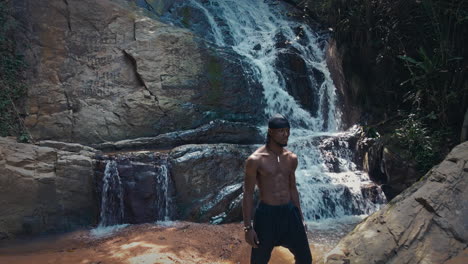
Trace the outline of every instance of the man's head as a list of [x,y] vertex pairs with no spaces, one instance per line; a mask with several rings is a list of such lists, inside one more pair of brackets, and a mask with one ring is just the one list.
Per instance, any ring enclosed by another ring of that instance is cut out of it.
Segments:
[[283,116],[279,114],[277,114],[273,116],[268,120],[268,125],[267,144],[271,141],[283,147],[287,146],[288,139],[290,134],[290,125],[287,119]]

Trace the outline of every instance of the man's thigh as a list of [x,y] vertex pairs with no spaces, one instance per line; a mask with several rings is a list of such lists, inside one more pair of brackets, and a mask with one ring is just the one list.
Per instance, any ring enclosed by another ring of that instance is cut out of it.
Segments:
[[301,219],[300,214],[297,208],[295,208],[289,219],[288,230],[282,242],[282,246],[288,248],[295,257],[296,261],[296,264],[312,264],[312,257],[311,253],[306,232]]

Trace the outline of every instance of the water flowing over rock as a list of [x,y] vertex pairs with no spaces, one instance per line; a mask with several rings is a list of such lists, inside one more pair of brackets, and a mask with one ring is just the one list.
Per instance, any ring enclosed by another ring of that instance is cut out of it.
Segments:
[[124,215],[123,194],[123,188],[119,173],[118,174],[117,163],[113,160],[109,160],[106,165],[104,173],[102,188],[100,217],[100,221],[99,226],[108,226],[115,225],[119,224],[123,222]]
[[17,143],[15,138],[5,137],[0,137],[0,236],[5,238],[20,235],[35,235],[45,233],[62,232],[95,224],[98,215],[97,200],[94,195],[93,164],[92,156],[99,151],[77,144],[69,144],[61,142],[38,142],[45,145],[55,146],[60,148],[41,146],[30,144]]
[[326,263],[330,264],[359,263],[385,263],[389,264],[410,263],[450,263],[449,259],[458,255],[468,246],[468,222],[465,217],[468,213],[468,162],[468,141],[455,147],[441,163],[430,170],[423,178],[396,197],[381,210],[368,217],[343,239],[333,251],[329,253]]
[[147,151],[141,151],[139,152],[132,152],[109,155],[98,156],[95,171],[97,186],[97,192],[101,202],[101,210],[100,225],[105,226],[126,223],[134,224],[170,220],[174,219],[176,214],[175,205],[173,201],[174,193],[174,188],[167,159],[167,154]]
[[[298,154],[300,165],[296,174],[304,214],[308,220],[332,217],[339,217],[351,214],[364,214],[374,212],[385,199],[377,186],[372,187],[367,174],[354,163],[350,155],[335,155],[335,165],[344,166],[334,169],[327,168],[325,154],[319,147],[321,140],[338,136],[332,133],[341,128],[340,119],[341,113],[337,106],[337,95],[327,67],[323,39],[311,27],[296,19],[285,15],[294,8],[281,2],[258,1],[254,4],[248,0],[228,1],[203,1],[191,0],[176,3],[163,18],[167,22],[191,29],[195,33],[219,47],[232,50],[243,58],[243,64],[250,68],[254,78],[262,85],[265,103],[264,112],[267,117],[278,112],[284,114],[290,121],[292,125],[289,149]],[[349,152],[353,151],[344,143],[337,147]],[[262,132],[266,133],[266,128],[262,126]]]
[[357,126],[348,131],[337,133],[325,133],[308,136],[303,136],[298,140],[290,142],[289,148],[302,155],[296,175],[299,189],[301,193],[301,201],[305,217],[311,220],[326,218],[338,218],[347,215],[354,215],[369,214],[379,209],[386,200],[379,186],[373,183],[359,162],[362,158],[356,150],[361,131]]

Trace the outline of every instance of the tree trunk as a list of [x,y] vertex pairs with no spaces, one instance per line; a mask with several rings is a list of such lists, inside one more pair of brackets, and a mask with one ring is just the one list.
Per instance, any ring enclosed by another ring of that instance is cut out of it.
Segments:
[[460,143],[466,141],[468,138],[468,107],[465,113],[464,119],[461,131],[460,139]]

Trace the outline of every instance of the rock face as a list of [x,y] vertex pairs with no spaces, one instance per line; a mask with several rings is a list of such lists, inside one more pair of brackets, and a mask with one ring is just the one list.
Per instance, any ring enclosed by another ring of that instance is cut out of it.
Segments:
[[[244,175],[244,162],[247,158],[256,148],[248,145],[220,144],[214,144],[212,145],[204,144],[202,145],[186,145],[173,149],[170,154],[171,174],[174,178],[181,218],[194,221],[206,221],[226,211],[226,216],[222,216],[220,221],[228,221],[240,218],[241,214],[232,214],[230,212],[235,210],[239,213],[240,197],[242,190],[242,183]],[[229,214],[232,218],[226,218]]]
[[156,136],[157,137],[146,137],[133,139],[123,140],[115,142],[108,142],[94,145],[95,148],[103,150],[121,150],[144,149],[165,149],[187,144],[227,143],[242,144],[248,144],[263,143],[265,138],[261,136],[258,128],[247,123],[235,122],[229,122],[222,120],[215,120],[198,128],[189,130],[172,132]]
[[338,48],[336,41],[334,39],[330,39],[326,49],[326,59],[327,65],[330,71],[331,77],[337,89],[338,97],[343,108],[342,111],[343,114],[342,119],[345,127],[348,127],[359,122],[362,111],[358,105],[353,103],[359,95],[358,96],[359,91],[356,86],[360,84],[355,81],[353,82],[347,82],[345,76],[343,61],[343,56],[344,50]]
[[422,175],[416,168],[415,164],[401,155],[401,151],[396,151],[395,143],[386,138],[373,139],[361,138],[358,144],[359,153],[362,158],[362,165],[373,181],[382,184],[382,189],[389,201],[420,179]]
[[0,138],[0,237],[8,238],[17,235],[25,235],[54,232],[61,232],[84,226],[94,225],[98,214],[96,201],[93,190],[95,187],[92,175],[93,168],[92,155],[94,155],[93,149],[78,145],[54,142],[43,142],[43,144],[54,145],[66,150],[61,150],[57,148],[27,144],[17,143],[15,138]]
[[[42,1],[27,0],[13,3],[16,11],[15,15],[24,28],[18,35],[18,49],[24,54],[29,67],[27,75],[28,94],[25,105],[25,123],[35,139],[41,140],[49,139],[87,144],[158,135],[167,132],[197,127],[215,119],[255,122],[254,117],[261,113],[261,89],[255,89],[255,84],[247,76],[239,57],[227,50],[222,50],[212,47],[189,31],[150,19],[109,0],[64,1],[60,0]],[[164,0],[163,9],[168,8]]]
[[[318,97],[318,92],[317,88],[322,83],[324,78],[318,78],[323,76],[323,74],[317,70],[313,71],[307,69],[306,63],[298,51],[291,47],[283,49],[279,54],[276,62],[278,70],[281,71],[284,78],[285,86],[289,94],[290,94],[300,103],[303,108],[307,110],[315,116],[317,115],[319,98]],[[280,40],[284,41],[280,36]],[[315,78],[319,79],[315,80]]]
[[407,263],[445,263],[458,263],[448,260],[457,256],[461,259],[462,251],[468,246],[468,206],[466,202],[468,198],[468,141],[459,145],[452,150],[445,160],[428,172],[423,179],[413,185],[395,198],[381,210],[368,217],[340,242],[327,256],[326,263],[330,264],[359,263],[384,263],[388,264]]

